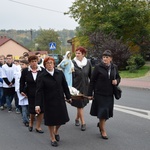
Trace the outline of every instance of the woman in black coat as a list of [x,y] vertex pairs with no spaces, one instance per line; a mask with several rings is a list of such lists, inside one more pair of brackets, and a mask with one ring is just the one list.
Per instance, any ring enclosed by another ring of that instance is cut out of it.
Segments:
[[[88,88],[89,82],[91,75],[92,67],[90,61],[85,57],[86,53],[86,49],[83,47],[78,47],[76,50],[76,56],[72,61],[74,65],[73,80],[73,87],[77,89],[81,94],[87,95],[88,93]],[[86,124],[84,118],[84,108],[87,104],[90,101],[86,98],[82,99],[84,100],[72,100],[72,101],[71,105],[77,108],[77,112],[75,120],[75,125],[78,126],[80,125],[80,121],[81,123],[81,131],[85,131],[86,129]]]
[[[32,56],[29,56],[28,61],[29,61],[29,65],[27,69],[26,67],[22,72],[20,80],[20,92],[22,95],[27,97],[29,102],[29,111],[30,115],[29,128],[30,133],[33,129],[33,123],[35,119],[35,113],[36,115],[35,108],[35,99],[36,85],[38,76],[45,70],[43,68],[38,66],[38,57],[35,55]],[[44,133],[43,132],[41,128],[41,124],[43,117],[43,112],[42,112],[37,116],[36,127],[36,132],[40,133]]]
[[99,118],[99,122],[97,125],[99,128],[103,139],[108,139],[105,127],[106,120],[113,116],[114,101],[113,90],[113,85],[118,85],[120,82],[120,77],[116,65],[112,63],[112,54],[110,50],[105,50],[102,57],[102,61],[99,65],[95,66],[90,82],[88,93],[90,99],[93,98],[92,95],[94,91],[94,99],[93,99],[90,113],[92,116],[96,116]]
[[66,80],[64,75],[62,71],[55,69],[54,68],[55,65],[54,60],[52,57],[48,57],[44,59],[44,65],[46,69],[45,71],[38,79],[36,94],[36,105],[35,109],[37,113],[40,113],[41,110],[40,105],[42,104],[42,100],[44,102],[43,107],[44,105],[44,113],[45,125],[48,126],[50,133],[51,141],[51,145],[54,146],[58,146],[58,142],[60,139],[58,132],[59,127],[69,121],[69,117],[68,114],[65,100],[64,95],[65,93],[66,99],[70,100],[71,97]]

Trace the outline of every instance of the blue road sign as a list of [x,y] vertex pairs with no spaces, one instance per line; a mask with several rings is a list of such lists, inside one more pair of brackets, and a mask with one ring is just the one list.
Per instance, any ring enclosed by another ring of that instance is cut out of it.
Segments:
[[50,42],[49,45],[49,49],[52,50],[56,50],[56,43],[54,42]]

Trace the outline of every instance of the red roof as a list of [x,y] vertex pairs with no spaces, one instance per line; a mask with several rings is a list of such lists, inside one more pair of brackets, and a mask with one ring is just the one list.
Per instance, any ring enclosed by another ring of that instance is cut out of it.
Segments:
[[29,51],[31,51],[25,47],[14,40],[10,38],[8,38],[5,36],[0,36],[0,46],[1,46],[10,40],[11,40],[23,47]]
[[2,46],[2,45],[10,40],[10,38],[8,38],[5,36],[1,36],[0,39],[0,46]]

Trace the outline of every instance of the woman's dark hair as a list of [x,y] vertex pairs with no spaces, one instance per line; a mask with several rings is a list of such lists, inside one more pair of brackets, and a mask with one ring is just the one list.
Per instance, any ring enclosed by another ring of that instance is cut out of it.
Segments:
[[30,56],[28,57],[28,61],[31,62],[33,60],[37,60],[38,62],[38,57],[35,55]]
[[20,60],[20,64],[21,63],[28,65],[30,63],[26,60]]
[[29,57],[29,54],[26,52],[24,52],[23,55],[25,57]]

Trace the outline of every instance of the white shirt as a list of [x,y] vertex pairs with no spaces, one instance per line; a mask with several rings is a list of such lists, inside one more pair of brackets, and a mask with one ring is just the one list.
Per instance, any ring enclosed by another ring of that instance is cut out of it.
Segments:
[[[17,72],[17,68],[16,65],[12,64],[12,67],[10,67],[6,64],[5,63],[2,67],[2,78],[7,78],[9,82],[10,80],[10,83],[13,79],[14,77],[15,79],[15,73]],[[3,87],[8,88],[10,88],[9,85],[6,84],[4,80],[3,81]],[[14,83],[11,87],[15,87]]]

